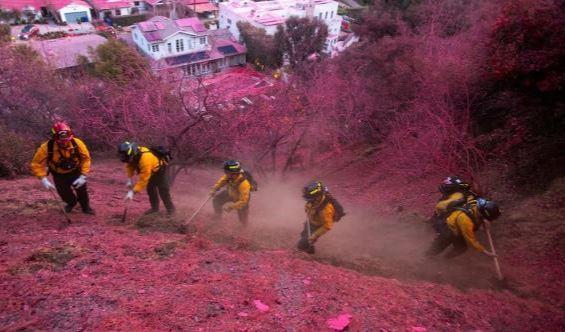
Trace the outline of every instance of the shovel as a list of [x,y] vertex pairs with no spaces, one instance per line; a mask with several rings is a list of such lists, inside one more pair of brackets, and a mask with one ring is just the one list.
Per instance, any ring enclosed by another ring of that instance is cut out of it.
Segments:
[[496,256],[493,259],[498,280],[500,282],[504,281],[504,278],[501,272],[500,266],[498,260],[493,243],[492,237],[490,231],[490,222],[486,221],[485,222],[485,229],[487,236],[491,248],[491,252]]
[[54,189],[49,189],[49,190],[57,204],[59,208],[65,217],[68,225],[69,224],[70,225],[72,221],[64,209],[64,208],[59,200],[59,199],[53,190]]

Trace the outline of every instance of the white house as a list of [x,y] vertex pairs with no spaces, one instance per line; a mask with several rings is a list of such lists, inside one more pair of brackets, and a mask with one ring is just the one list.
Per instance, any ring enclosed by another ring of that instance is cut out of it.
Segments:
[[72,23],[76,23],[79,21],[84,22],[88,22],[92,20],[91,10],[91,6],[85,2],[80,0],[76,0],[66,4],[62,4],[58,7],[55,8],[59,15],[62,22]]
[[240,21],[247,22],[256,27],[264,29],[268,35],[274,35],[278,26],[283,24],[290,16],[305,17],[322,20],[328,27],[328,36],[326,42],[325,52],[330,53],[337,43],[342,21],[342,17],[337,14],[338,2],[331,0],[275,0],[256,2],[248,0],[233,0],[219,3],[220,14],[219,27],[228,29],[235,37],[239,39],[239,32],[236,24]]
[[147,21],[136,24],[132,28],[132,39],[142,53],[154,60],[153,68],[157,70],[181,67],[187,74],[194,75],[203,74],[219,70],[225,67],[244,64],[246,50],[244,46],[224,37],[217,31],[207,30],[201,22],[195,17],[173,20],[160,16],[156,16]]

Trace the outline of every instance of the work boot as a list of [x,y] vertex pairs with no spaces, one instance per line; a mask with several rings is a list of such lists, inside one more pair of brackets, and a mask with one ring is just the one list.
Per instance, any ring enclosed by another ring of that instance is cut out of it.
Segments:
[[66,213],[71,213],[75,205],[74,205],[69,204],[65,205],[64,209]]
[[168,210],[167,211],[167,215],[170,216],[174,216],[176,212],[176,209],[170,209]]
[[85,214],[94,215],[96,214],[94,210],[92,208],[88,207],[89,208],[82,209],[82,212]]
[[153,208],[146,210],[144,213],[144,215],[148,215],[156,213],[160,212],[159,211],[158,209],[154,209]]

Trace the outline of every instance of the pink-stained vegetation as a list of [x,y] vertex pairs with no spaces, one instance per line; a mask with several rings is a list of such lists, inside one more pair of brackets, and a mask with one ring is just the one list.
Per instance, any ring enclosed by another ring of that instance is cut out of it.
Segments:
[[[563,245],[565,136],[564,90],[565,14],[562,0],[482,1],[376,1],[353,28],[362,41],[334,59],[297,60],[280,81],[246,67],[212,77],[184,77],[173,80],[155,76],[137,52],[114,40],[92,51],[97,64],[70,71],[54,71],[29,49],[0,42],[0,176],[14,179],[0,182],[0,329],[93,330],[317,330],[321,329],[439,331],[468,330],[563,331],[565,249]],[[425,221],[437,197],[437,181],[452,173],[466,178],[476,190],[500,202],[504,215],[494,224],[493,235],[508,284],[504,291],[493,286],[491,261],[471,251],[451,262],[425,261],[421,254],[434,236]],[[52,201],[38,187],[37,180],[24,176],[35,147],[47,138],[53,120],[65,118],[93,152],[94,160],[90,181],[95,218],[72,213],[78,222],[61,231],[57,227],[60,218]],[[139,216],[147,206],[145,195],[139,195],[126,225],[116,223],[124,194],[122,165],[104,159],[115,158],[115,145],[125,139],[170,146],[175,158],[171,166],[172,191],[180,212],[171,225],[164,217],[147,220]],[[221,174],[221,160],[238,158],[260,181],[260,190],[253,194],[251,227],[242,231],[231,218],[212,225],[210,209],[199,216],[189,234],[178,234],[176,225],[202,202],[211,185]],[[300,187],[313,178],[323,179],[346,207],[348,217],[320,240],[315,257],[293,252],[304,215]]]

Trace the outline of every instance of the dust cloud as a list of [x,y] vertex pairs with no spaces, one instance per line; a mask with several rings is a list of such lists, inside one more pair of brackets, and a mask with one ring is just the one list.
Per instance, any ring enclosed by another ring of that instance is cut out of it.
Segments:
[[[423,222],[422,218],[409,212],[404,212],[392,217],[381,217],[372,206],[357,206],[351,203],[349,198],[341,196],[338,188],[327,182],[330,190],[345,208],[347,215],[316,243],[316,255],[312,256],[296,251],[296,245],[305,220],[304,202],[301,196],[301,188],[311,179],[303,176],[292,176],[283,178],[259,179],[259,190],[252,193],[250,208],[250,224],[244,228],[239,224],[236,213],[227,214],[219,221],[212,221],[213,209],[210,201],[195,219],[203,233],[215,241],[230,244],[245,242],[251,247],[261,250],[289,250],[306,259],[313,259],[320,262],[350,269],[366,274],[398,279],[405,281],[418,280],[451,284],[460,288],[492,288],[493,273],[491,260],[470,248],[462,256],[449,260],[442,257],[427,258],[423,254],[433,240],[434,233],[429,225]],[[188,218],[205,199],[211,186],[222,174],[221,170],[199,169],[187,175],[182,175],[175,186],[174,192],[179,206],[184,209]],[[485,239],[479,237],[482,243],[486,243]]]

